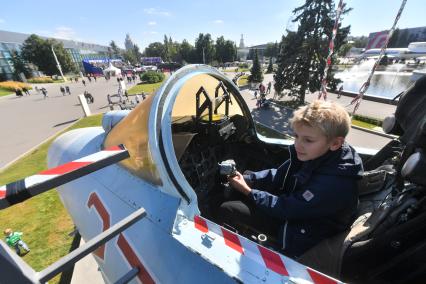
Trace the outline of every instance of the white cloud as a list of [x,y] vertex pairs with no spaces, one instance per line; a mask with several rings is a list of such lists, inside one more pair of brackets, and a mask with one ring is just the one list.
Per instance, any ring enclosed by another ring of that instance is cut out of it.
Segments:
[[0,24],[5,22],[5,20],[1,18],[0,19]]
[[224,21],[219,19],[214,21],[213,22],[213,23],[218,24],[223,24],[224,22]]
[[55,28],[55,30],[52,35],[52,37],[56,38],[67,39],[76,39],[76,32],[71,28],[62,26],[60,27]]
[[154,31],[145,31],[144,34],[147,35],[154,35],[159,33],[155,31]]
[[158,10],[155,8],[146,8],[148,9],[144,9],[144,13],[152,15],[169,16],[171,15],[170,12],[166,11],[162,11]]
[[147,25],[151,26],[155,26],[157,23],[155,21],[151,21],[147,23],[149,24]]

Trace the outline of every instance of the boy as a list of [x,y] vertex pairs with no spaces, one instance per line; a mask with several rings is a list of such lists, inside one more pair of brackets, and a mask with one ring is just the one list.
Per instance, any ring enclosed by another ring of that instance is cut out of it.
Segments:
[[13,232],[12,229],[8,228],[4,231],[4,233],[6,236],[6,242],[9,246],[13,247],[18,255],[21,255],[20,248],[21,247],[27,252],[31,251],[30,250],[27,245],[21,238],[21,237],[23,233],[21,232]]
[[362,162],[355,150],[344,141],[350,127],[350,118],[344,108],[336,104],[322,101],[317,101],[296,110],[290,122],[295,134],[295,143],[289,147],[290,158],[277,169],[272,169],[255,172],[249,172],[243,176],[239,173],[235,176],[229,178],[230,185],[247,197],[242,201],[227,201],[220,206],[219,215],[224,223],[235,225],[242,222],[267,231],[278,233],[283,252],[287,255],[293,257],[298,257],[321,241],[347,229],[351,224],[355,215],[358,201],[357,188],[357,180],[361,178],[363,171]]

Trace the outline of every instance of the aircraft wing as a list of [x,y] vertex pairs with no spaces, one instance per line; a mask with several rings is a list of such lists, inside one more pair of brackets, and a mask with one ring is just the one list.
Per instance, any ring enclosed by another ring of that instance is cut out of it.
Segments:
[[113,164],[125,159],[129,157],[129,152],[122,144],[120,145],[106,148],[98,152],[64,164],[51,169],[46,170],[39,173],[11,183],[6,185],[0,186],[0,210],[21,202],[32,197],[51,189],[76,179]]

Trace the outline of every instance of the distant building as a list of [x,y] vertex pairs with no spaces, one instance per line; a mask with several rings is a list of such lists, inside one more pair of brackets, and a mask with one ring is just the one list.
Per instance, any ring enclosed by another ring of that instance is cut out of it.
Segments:
[[[111,55],[110,47],[101,45],[76,41],[54,38],[50,38],[62,43],[63,43],[64,48],[69,54],[72,60],[80,70],[84,71],[82,61],[85,59],[89,60],[92,59],[110,59],[110,53]],[[16,52],[20,53],[23,43],[31,34],[27,34],[5,31],[0,30],[0,74],[8,79],[12,79],[14,70],[13,65],[10,60],[12,52],[16,51]],[[47,39],[47,37],[39,36],[42,38]]]
[[129,35],[130,34],[126,34],[125,43],[124,41],[125,49],[127,50],[131,50],[133,49],[135,45],[131,39]]
[[245,47],[243,36],[243,34],[241,34],[240,44],[239,45],[239,49],[244,49]]
[[[397,38],[391,40],[388,47],[401,48],[407,48],[410,42],[426,42],[426,27],[415,27],[417,28],[396,29],[393,36]],[[367,46],[365,48],[366,50],[371,49],[381,48],[385,44],[387,36],[389,31],[385,29],[385,31],[374,32],[369,34]]]

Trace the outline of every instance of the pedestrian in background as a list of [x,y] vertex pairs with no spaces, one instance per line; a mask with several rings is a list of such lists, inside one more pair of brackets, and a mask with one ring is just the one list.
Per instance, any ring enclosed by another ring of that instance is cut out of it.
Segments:
[[44,99],[48,97],[48,93],[46,89],[43,87],[41,90],[42,94],[43,92],[44,98]]
[[30,94],[27,88],[25,87],[22,88],[22,89],[26,95],[30,95]]
[[70,95],[71,95],[71,94],[69,86],[66,86],[65,89],[67,94]]
[[6,242],[9,246],[14,248],[16,253],[19,255],[21,255],[21,246],[25,251],[26,253],[30,252],[30,250],[26,243],[23,241],[21,237],[24,234],[21,232],[13,232],[13,230],[9,228],[8,228],[6,229],[5,229],[4,233],[6,237]]
[[65,95],[65,88],[62,86],[60,86],[60,90],[63,96]]

